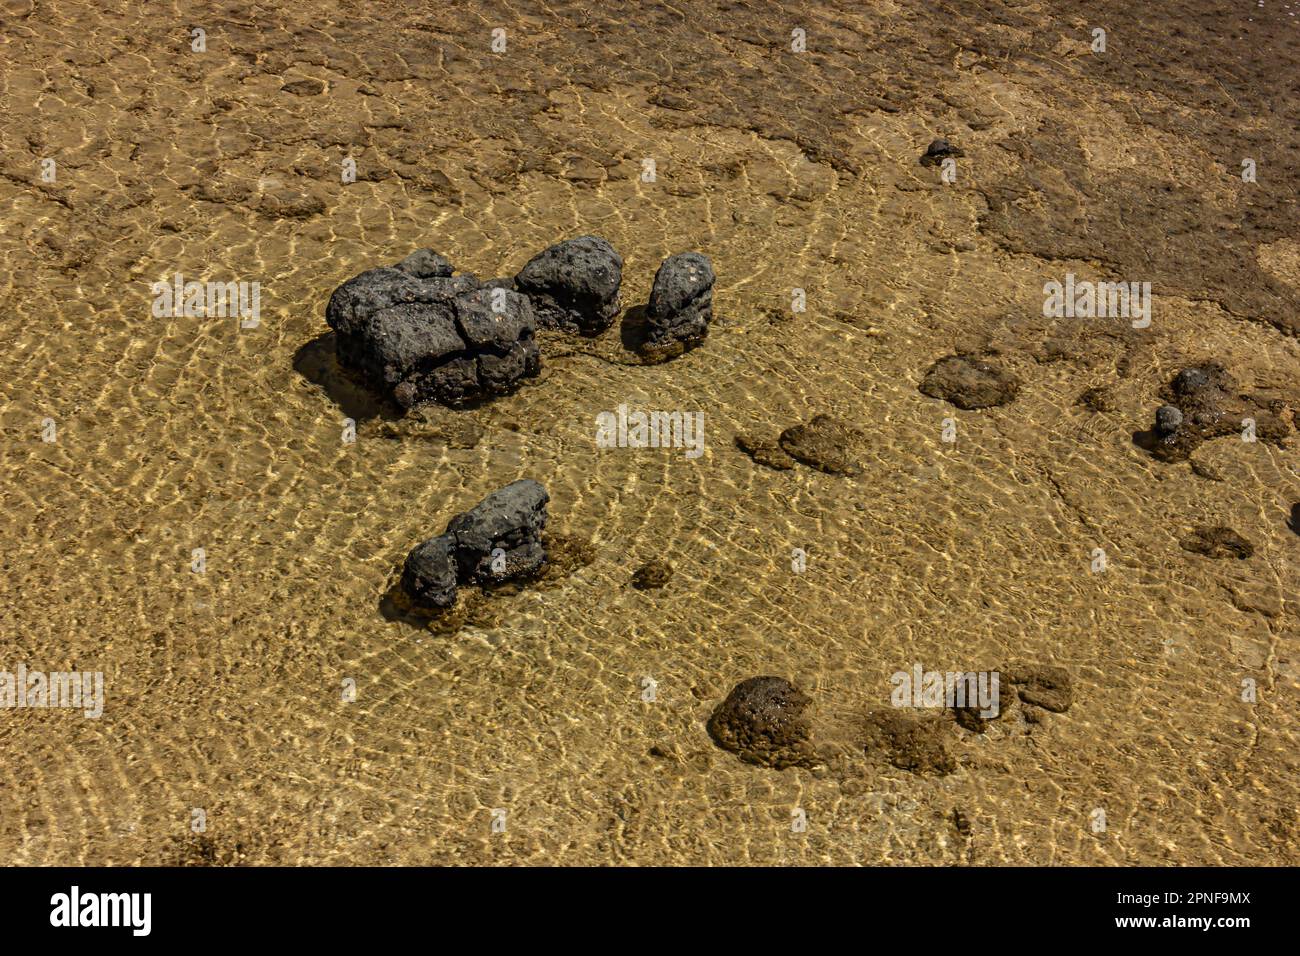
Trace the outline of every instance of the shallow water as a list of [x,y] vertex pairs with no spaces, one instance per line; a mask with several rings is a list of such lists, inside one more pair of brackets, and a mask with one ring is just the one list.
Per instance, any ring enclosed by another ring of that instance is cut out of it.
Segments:
[[[744,863],[1297,863],[1297,548],[1285,518],[1300,494],[1295,448],[1220,438],[1195,454],[1220,480],[1153,460],[1131,442],[1161,402],[1156,392],[1184,365],[1216,357],[1250,393],[1300,404],[1297,64],[1297,4],[1182,4],[1166,15],[1103,2],[1084,19],[1067,5],[860,3],[643,5],[634,24],[581,3],[385,4],[178,4],[144,15],[132,4],[5,0],[0,7],[0,300],[3,304],[0,667],[104,672],[104,716],[25,708],[0,712],[0,860],[11,863]],[[513,274],[541,247],[584,232],[607,237],[624,256],[624,306],[644,303],[660,259],[688,248],[708,253],[718,274],[713,330],[704,346],[662,366],[629,365],[616,327],[595,342],[548,337],[539,381],[488,406],[397,425],[332,371],[323,313],[330,291],[351,275],[429,245],[480,277]],[[443,637],[381,612],[406,551],[495,488],[526,475],[549,487],[552,530],[590,541],[594,562],[554,587],[498,599],[492,622]],[[862,712],[887,705],[895,670],[993,670],[1020,659],[1066,666],[1077,684],[1070,711],[972,734],[948,724],[959,771],[939,778],[907,774],[851,746]],[[736,682],[758,673],[785,675],[814,697],[825,734],[849,743],[821,770],[751,768],[711,743],[703,722]],[[737,433],[770,435],[820,412],[849,421],[869,439],[859,476],[763,469],[733,445]],[[963,412],[916,389],[934,359],[964,349],[990,350],[1025,383],[1011,405]],[[1066,275],[1154,283],[1153,323],[1042,318],[1043,283]],[[706,450],[595,448],[595,416],[618,406],[704,412]],[[152,317],[150,284],[173,277],[260,282],[262,320]],[[1178,547],[1199,524],[1229,524],[1256,546],[1247,561],[1212,561]],[[916,159],[937,134],[964,148],[951,185]],[[631,574],[651,558],[676,567],[664,590],[633,590]],[[1094,413],[1076,399],[1104,385],[1113,410]],[[1107,53],[1088,52],[1092,26],[1108,28]],[[327,84],[316,96],[281,89],[302,78]],[[1240,181],[1241,157],[1257,159],[1258,183]],[[187,30],[206,30],[207,52],[191,51]],[[807,31],[808,52],[789,50],[794,27]],[[491,52],[493,27],[506,29],[507,52]]]

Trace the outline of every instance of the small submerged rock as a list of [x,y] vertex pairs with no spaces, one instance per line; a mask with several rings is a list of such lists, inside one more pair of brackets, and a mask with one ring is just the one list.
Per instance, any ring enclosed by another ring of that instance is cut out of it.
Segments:
[[514,278],[515,288],[531,300],[542,327],[581,332],[585,335],[595,335],[607,329],[620,311],[619,289],[621,284],[623,259],[606,240],[592,236],[583,236],[553,245],[532,258]]
[[541,535],[547,520],[546,505],[550,498],[542,484],[530,479],[522,479],[492,493],[472,509],[453,518],[442,535],[418,544],[406,558],[401,581],[402,589],[417,607],[445,608],[455,604],[458,584],[493,585],[531,577],[539,573],[548,557]]
[[1081,405],[1095,412],[1110,412],[1115,410],[1115,401],[1106,387],[1098,386],[1089,388],[1082,393],[1076,401],[1076,405]]
[[646,312],[646,339],[643,348],[651,353],[694,348],[707,337],[712,316],[712,294],[715,276],[708,256],[695,252],[687,252],[671,256],[662,263],[656,275]]
[[631,582],[634,588],[641,590],[662,588],[672,578],[673,570],[671,565],[662,561],[653,560],[644,564],[634,572]]
[[806,713],[812,700],[784,678],[771,676],[748,678],[736,685],[727,697],[714,711],[708,722],[708,732],[719,746],[736,754],[743,762],[780,769],[792,766],[812,766],[817,762],[811,746],[811,728]]
[[540,370],[540,356],[534,337],[536,321],[529,299],[509,290],[484,290],[472,276],[452,276],[450,262],[430,250],[419,250],[395,265],[368,270],[342,284],[331,296],[326,311],[326,321],[336,334],[336,351],[339,364],[360,374],[367,383],[407,408],[430,402],[457,405],[477,399],[509,393]]
[[957,762],[948,749],[944,724],[936,717],[922,717],[891,710],[877,710],[867,714],[864,747],[868,755],[879,754],[895,767],[917,774],[947,775],[957,770]]
[[791,457],[805,464],[831,474],[851,476],[860,474],[862,470],[858,455],[865,437],[858,430],[828,415],[819,414],[805,424],[792,426],[781,433],[779,440],[780,448]]
[[1180,545],[1183,549],[1215,559],[1237,558],[1243,560],[1252,556],[1254,551],[1253,545],[1228,526],[1201,526],[1180,540]]
[[736,435],[735,440],[736,445],[757,463],[776,470],[790,470],[794,468],[795,460],[782,449],[778,441],[768,438],[764,438],[745,435]]
[[1065,713],[1073,703],[1073,681],[1068,671],[1061,666],[1042,664],[1022,664],[1003,671],[1001,676],[1009,684],[1019,685],[1019,698],[1025,703],[1057,713]]
[[920,164],[928,167],[937,165],[947,158],[959,158],[964,156],[964,152],[943,138],[936,138],[929,145],[920,158]]
[[972,410],[998,406],[1011,402],[1018,395],[1020,383],[1016,376],[999,365],[974,355],[958,354],[939,359],[927,371],[918,389],[927,396],[942,399],[964,410]]

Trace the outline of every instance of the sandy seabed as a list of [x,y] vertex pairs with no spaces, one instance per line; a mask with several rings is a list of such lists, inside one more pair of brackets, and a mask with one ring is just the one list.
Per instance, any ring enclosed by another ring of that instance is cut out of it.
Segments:
[[[1297,617],[1296,444],[1216,439],[1182,463],[1158,461],[1135,444],[1180,368],[1213,359],[1289,426],[1300,403],[1300,3],[1090,3],[900,2],[734,3],[175,3],[0,0],[0,494],[0,667],[103,672],[104,715],[36,708],[0,711],[0,862],[19,864],[1293,864],[1300,861]],[[644,303],[660,260],[688,248],[708,254],[718,275],[711,337],[687,355],[656,366],[629,363],[616,326],[597,340],[545,339],[542,375],[515,394],[467,411],[432,409],[401,421],[336,374],[322,312],[331,290],[353,274],[429,246],[480,277],[512,274],[545,245],[590,232],[624,255],[623,303]],[[525,475],[548,486],[552,530],[589,546],[592,562],[553,586],[505,596],[452,635],[423,630],[381,608],[407,550],[492,490]],[[897,670],[993,670],[1021,660],[1065,667],[1075,683],[1068,712],[1013,713],[981,735],[942,718],[953,773],[911,773],[853,740],[864,712],[887,705]],[[823,764],[779,770],[747,765],[712,743],[704,723],[735,683],[758,673],[785,676],[808,693],[837,749]],[[764,468],[735,446],[736,435],[775,434],[820,413],[835,416],[866,436],[856,475]],[[992,356],[1023,383],[1010,404],[964,412],[917,389],[934,360],[959,351]],[[704,413],[705,451],[596,448],[595,416],[620,406]],[[1066,277],[1152,283],[1152,322],[1043,317],[1043,283]],[[153,315],[151,284],[176,276],[261,284],[261,322]],[[1196,527],[1228,525],[1254,545],[1249,559],[1211,559],[1179,545]],[[961,147],[954,183],[917,159],[936,135]],[[663,589],[631,588],[632,573],[652,559],[675,567]]]

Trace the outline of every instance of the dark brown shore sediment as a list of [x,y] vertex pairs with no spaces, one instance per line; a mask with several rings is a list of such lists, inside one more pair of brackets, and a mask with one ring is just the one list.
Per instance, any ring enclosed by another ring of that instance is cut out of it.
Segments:
[[[221,2],[156,10],[125,3],[9,0],[0,7],[0,293],[3,315],[1,666],[102,669],[107,697],[102,719],[32,709],[0,712],[0,765],[19,786],[0,788],[0,858],[16,863],[807,863],[1296,864],[1298,539],[1285,522],[1300,493],[1293,447],[1222,437],[1199,445],[1194,460],[1219,481],[1134,446],[1178,370],[1214,359],[1263,407],[1300,408],[1299,36],[1279,8],[1178,5],[994,3],[641,4],[635,13],[583,3],[374,4]],[[482,277],[514,272],[553,241],[593,232],[624,255],[623,308],[646,303],[658,263],[685,248],[707,253],[717,274],[709,338],[663,365],[625,365],[618,324],[573,355],[539,332],[544,371],[524,388],[481,407],[407,423],[347,384],[330,365],[323,310],[330,291],[359,271],[429,246]],[[705,721],[737,680],[780,673],[834,715],[888,707],[890,674],[915,662],[946,671],[1022,659],[1067,669],[1071,707],[970,733],[946,718],[944,775],[914,774],[854,752],[819,769],[754,767],[713,745]],[[380,615],[378,601],[405,552],[464,505],[525,474],[545,478],[557,533],[589,544],[592,559],[546,589],[503,595],[451,636]],[[821,413],[865,434],[853,474],[757,467],[733,436],[771,436]],[[706,413],[706,453],[594,448],[594,416],[621,403]],[[1111,319],[1043,319],[1042,286],[1065,275],[1153,283],[1154,321],[1145,331]],[[262,283],[262,324],[150,315],[150,283],[175,275]],[[1020,385],[1012,403],[966,411],[919,391],[926,368],[947,354],[991,355]],[[1227,527],[1253,546],[1250,560],[1210,560],[1179,545],[1197,527]],[[939,136],[962,148],[952,186],[917,158]],[[632,572],[653,559],[675,569],[664,590],[627,588]],[[788,819],[797,799],[810,827],[792,841]],[[1108,30],[1106,54],[1088,52],[1093,26]],[[194,807],[208,814],[203,838],[188,833]],[[510,810],[506,835],[489,830],[496,807]],[[492,27],[507,29],[507,53],[491,53]],[[206,30],[207,52],[189,50],[190,27]],[[807,31],[808,53],[789,51],[793,28]],[[1258,182],[1241,182],[1242,159],[1257,161]],[[807,312],[790,312],[793,288],[807,291]],[[1108,836],[1088,823],[1104,807]]]

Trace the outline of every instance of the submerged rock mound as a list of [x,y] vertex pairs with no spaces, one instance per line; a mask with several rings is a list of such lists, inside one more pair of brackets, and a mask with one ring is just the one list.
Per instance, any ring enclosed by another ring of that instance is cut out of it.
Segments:
[[672,255],[662,263],[656,275],[646,311],[646,338],[644,349],[651,352],[685,350],[697,346],[707,337],[712,316],[712,291],[716,280],[709,257],[695,251]]
[[779,447],[789,456],[809,466],[830,474],[852,476],[860,474],[862,469],[857,456],[865,438],[860,431],[828,415],[818,414],[807,423],[789,427],[779,436]]
[[1073,681],[1068,671],[1060,666],[1044,664],[1020,664],[1002,671],[1005,682],[1019,686],[1019,698],[1025,703],[1057,713],[1065,713],[1073,703]]
[[492,493],[472,509],[453,518],[442,535],[419,544],[407,556],[400,585],[414,604],[422,607],[445,608],[455,603],[458,585],[468,584],[491,585],[527,578],[540,573],[548,556],[541,537],[547,520],[546,505],[550,498],[542,484],[531,479],[522,479]]
[[811,702],[810,698],[785,679],[772,676],[758,676],[739,682],[708,720],[708,732],[719,746],[736,754],[743,762],[780,769],[792,766],[810,766],[816,762],[811,746],[811,729],[805,713]]
[[1203,526],[1196,528],[1193,532],[1181,539],[1180,546],[1184,549],[1210,558],[1219,559],[1234,558],[1245,560],[1253,555],[1254,549],[1252,544],[1229,526]]
[[941,358],[930,367],[919,387],[920,392],[931,397],[942,399],[964,410],[973,410],[1003,405],[1012,401],[1018,393],[1020,384],[1016,376],[1000,366],[973,355],[959,354]]
[[420,250],[395,265],[369,270],[353,277],[334,291],[326,308],[326,321],[336,334],[336,348],[339,364],[360,374],[370,384],[406,408],[430,402],[457,405],[476,399],[509,393],[540,370],[540,357],[534,338],[537,322],[528,298],[506,288],[483,288],[472,275],[452,276],[451,263],[431,250]]
[[957,762],[948,749],[944,727],[938,718],[915,716],[894,710],[877,710],[867,714],[864,747],[868,755],[877,754],[899,769],[918,774],[948,775],[957,770]]
[[553,245],[531,259],[514,278],[515,288],[531,300],[542,327],[581,332],[585,335],[596,335],[608,328],[620,310],[619,290],[621,284],[623,259],[606,240],[592,236],[583,236]]
[[1256,440],[1280,445],[1291,431],[1280,415],[1283,410],[1279,402],[1273,407],[1240,394],[1236,381],[1221,363],[1211,361],[1182,369],[1160,393],[1167,402],[1156,410],[1154,427],[1139,440],[1159,460],[1173,462],[1186,460],[1202,442],[1225,436],[1245,434],[1250,425]]

